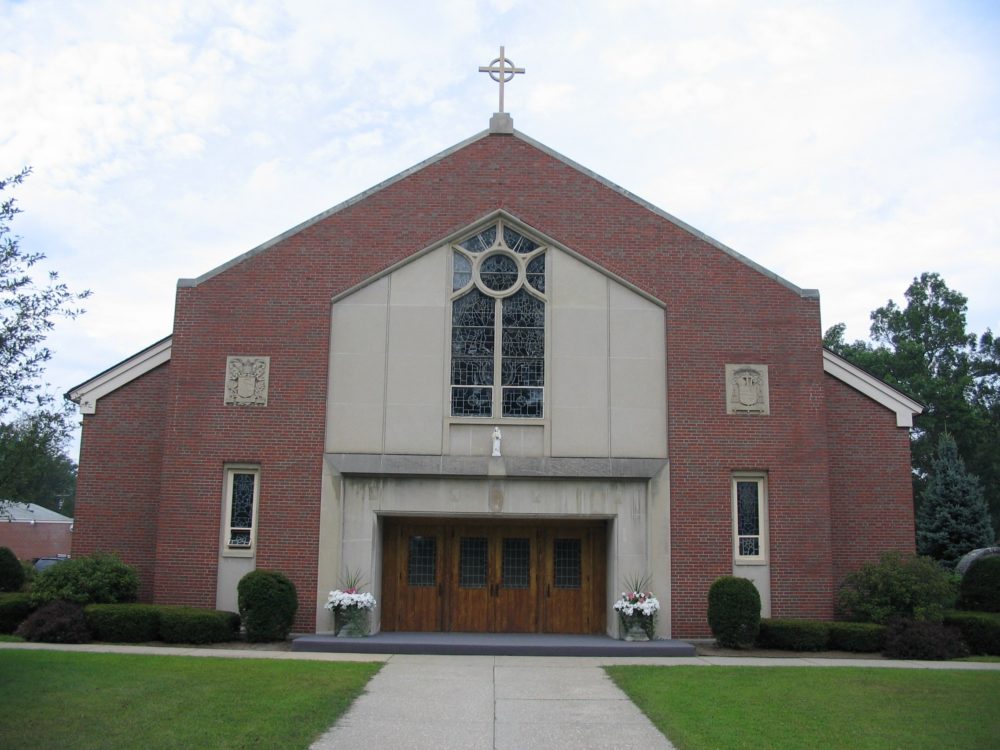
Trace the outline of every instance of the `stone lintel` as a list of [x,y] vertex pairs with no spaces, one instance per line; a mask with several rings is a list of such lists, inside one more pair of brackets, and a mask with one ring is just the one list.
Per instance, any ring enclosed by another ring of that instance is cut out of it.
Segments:
[[525,457],[448,456],[388,454],[330,453],[325,456],[334,470],[343,475],[383,476],[494,477],[526,477],[542,479],[582,478],[605,479],[649,479],[657,475],[667,463],[667,459],[631,458],[546,457],[539,458]]

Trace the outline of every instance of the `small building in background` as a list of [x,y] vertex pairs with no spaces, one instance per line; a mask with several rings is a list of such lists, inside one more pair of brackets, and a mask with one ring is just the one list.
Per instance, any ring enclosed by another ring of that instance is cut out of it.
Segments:
[[33,503],[12,502],[0,512],[0,545],[11,549],[20,560],[32,560],[42,557],[68,556],[70,552],[74,519]]

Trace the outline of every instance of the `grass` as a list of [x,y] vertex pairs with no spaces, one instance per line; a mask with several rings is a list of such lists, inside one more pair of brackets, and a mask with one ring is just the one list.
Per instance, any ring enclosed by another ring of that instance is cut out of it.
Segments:
[[680,750],[787,748],[904,748],[908,750],[998,747],[1000,732],[1000,672],[898,669],[771,667],[678,667],[620,666],[606,668],[612,678]]
[[129,748],[306,748],[346,710],[381,664],[80,653],[41,651],[0,650],[0,747],[9,750],[24,748]]

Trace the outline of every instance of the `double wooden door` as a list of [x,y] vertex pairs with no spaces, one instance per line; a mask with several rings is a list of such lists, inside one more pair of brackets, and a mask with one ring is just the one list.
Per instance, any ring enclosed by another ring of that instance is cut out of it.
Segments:
[[390,631],[519,632],[581,633],[604,632],[604,614],[605,527],[603,522],[556,523],[441,521],[431,523],[405,519],[387,519],[384,526],[383,599],[382,629]]

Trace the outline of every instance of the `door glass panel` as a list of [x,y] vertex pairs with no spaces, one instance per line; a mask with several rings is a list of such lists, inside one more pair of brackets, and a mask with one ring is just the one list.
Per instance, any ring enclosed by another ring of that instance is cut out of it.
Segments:
[[436,537],[411,536],[409,540],[408,571],[408,586],[436,586],[436,551],[437,541]]
[[485,588],[487,578],[487,539],[483,537],[460,537],[459,569],[459,588]]
[[502,587],[507,588],[529,588],[530,574],[530,540],[526,538],[504,538],[502,546]]
[[577,538],[555,538],[553,549],[554,571],[554,587],[562,589],[579,589],[581,585],[581,540]]

